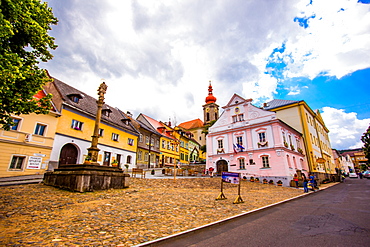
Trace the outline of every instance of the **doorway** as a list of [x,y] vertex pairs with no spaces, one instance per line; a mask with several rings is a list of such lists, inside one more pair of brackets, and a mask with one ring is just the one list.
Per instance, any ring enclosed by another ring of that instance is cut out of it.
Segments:
[[78,151],[78,150],[75,145],[71,144],[67,144],[63,146],[60,152],[59,165],[75,164],[77,163]]
[[228,165],[226,160],[219,160],[219,162],[218,160],[216,164],[217,170],[217,175],[221,176],[222,174],[222,172],[227,172],[228,170]]

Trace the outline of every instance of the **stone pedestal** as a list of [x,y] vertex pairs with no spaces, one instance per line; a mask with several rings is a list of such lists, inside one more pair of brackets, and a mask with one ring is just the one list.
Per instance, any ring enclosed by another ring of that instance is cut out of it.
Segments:
[[52,172],[46,172],[44,175],[44,184],[56,187],[73,191],[83,192],[87,192],[99,190],[116,189],[120,189],[129,187],[129,179],[130,175],[123,172],[122,168],[114,167],[110,167],[97,165],[81,164],[75,164],[71,165],[65,165],[61,166],[57,169]]

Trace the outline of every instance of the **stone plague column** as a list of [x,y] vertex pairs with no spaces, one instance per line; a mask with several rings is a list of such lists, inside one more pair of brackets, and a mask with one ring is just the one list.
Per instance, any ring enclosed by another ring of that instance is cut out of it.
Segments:
[[104,96],[106,92],[107,88],[107,86],[104,81],[99,87],[98,92],[99,97],[97,101],[97,110],[95,124],[94,130],[92,138],[91,146],[88,150],[88,156],[90,156],[91,160],[91,164],[95,165],[99,165],[98,161],[97,163],[98,158],[98,154],[100,150],[97,146],[98,145],[99,131],[100,120],[101,120],[102,107],[104,103]]

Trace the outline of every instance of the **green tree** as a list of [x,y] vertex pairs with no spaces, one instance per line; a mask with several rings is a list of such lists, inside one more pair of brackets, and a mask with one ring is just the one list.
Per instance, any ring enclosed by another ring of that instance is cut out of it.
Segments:
[[370,159],[370,124],[369,126],[365,133],[364,132],[361,138],[361,140],[364,144],[363,148],[365,155],[365,156],[368,160],[367,162],[369,165]]
[[54,42],[54,38],[48,35],[48,30],[51,30],[51,25],[57,24],[57,20],[53,15],[51,8],[48,7],[46,3],[42,3],[38,0],[0,0],[0,107],[0,126],[8,130],[12,123],[11,114],[17,115],[33,113],[40,114],[45,114],[49,112],[51,95],[49,95],[40,100],[35,99],[34,96],[50,79],[45,70],[38,68],[39,61],[46,62],[52,58],[52,56],[48,49],[56,49]]

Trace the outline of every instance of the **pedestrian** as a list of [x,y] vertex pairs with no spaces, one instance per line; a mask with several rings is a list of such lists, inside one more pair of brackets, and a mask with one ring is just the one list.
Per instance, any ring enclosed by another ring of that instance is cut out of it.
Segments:
[[302,177],[303,181],[304,193],[308,193],[308,180],[304,174],[303,175]]
[[315,191],[315,178],[314,174],[311,173],[309,177],[310,183],[310,185],[312,189],[312,191]]
[[210,177],[213,178],[213,173],[214,169],[215,168],[211,167],[208,169]]
[[358,174],[361,180],[362,178],[363,180],[363,176],[362,172],[359,172]]
[[344,174],[341,175],[342,179],[342,182],[345,182],[345,178],[346,178],[344,175]]
[[298,176],[295,172],[293,179],[295,183],[296,187],[297,188],[298,188],[298,184],[299,178],[298,180]]

